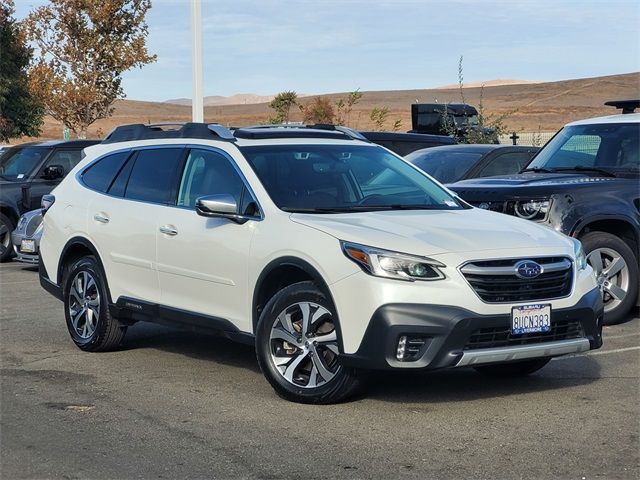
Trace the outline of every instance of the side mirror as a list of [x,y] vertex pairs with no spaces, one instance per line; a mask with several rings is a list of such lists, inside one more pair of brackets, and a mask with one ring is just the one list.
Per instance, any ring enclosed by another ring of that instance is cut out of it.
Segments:
[[50,180],[55,180],[64,177],[65,172],[64,171],[64,166],[55,164],[57,165],[50,165],[45,168],[43,172],[43,178]]
[[234,197],[228,194],[219,194],[217,195],[213,195],[201,197],[196,200],[196,211],[198,215],[205,217],[209,217],[226,218],[241,225],[250,219],[242,215],[238,214],[238,206]]

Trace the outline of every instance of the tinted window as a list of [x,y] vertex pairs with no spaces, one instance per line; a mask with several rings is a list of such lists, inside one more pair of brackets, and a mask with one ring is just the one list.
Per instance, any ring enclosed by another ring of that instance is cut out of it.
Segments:
[[126,163],[120,170],[108,191],[109,194],[114,196],[123,197],[125,193],[126,188],[133,166],[135,162],[135,155],[132,155]]
[[165,203],[169,201],[169,196],[173,190],[174,182],[181,156],[182,148],[164,148],[162,149],[147,149],[139,151],[135,160],[126,189],[125,197],[131,199],[157,203]]
[[82,175],[82,180],[88,187],[103,193],[107,191],[111,183],[129,154],[129,152],[121,152],[106,156],[96,162],[86,169]]
[[81,159],[81,150],[56,150],[47,161],[45,167],[53,165],[60,165],[63,167],[65,175],[69,173],[77,164]]
[[480,171],[477,176],[482,177],[505,175],[513,174],[517,173],[527,165],[531,157],[531,154],[527,152],[505,152],[491,159]]
[[181,181],[178,196],[177,205],[194,208],[197,197],[219,194],[228,194],[233,196],[237,204],[240,204],[244,185],[239,175],[227,158],[220,154],[209,150],[190,150]]
[[424,153],[418,153],[407,156],[407,160],[439,181],[443,183],[452,183],[462,179],[465,174],[469,171],[484,154],[484,152],[465,152],[445,150],[435,151]]

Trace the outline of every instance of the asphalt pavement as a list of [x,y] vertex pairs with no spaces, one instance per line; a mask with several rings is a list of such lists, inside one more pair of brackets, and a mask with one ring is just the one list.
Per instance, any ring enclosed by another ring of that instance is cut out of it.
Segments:
[[277,397],[259,371],[253,349],[219,338],[140,323],[130,328],[121,351],[91,354],[76,349],[66,332],[62,304],[41,289],[35,269],[15,262],[0,265],[0,475],[1,479],[34,478],[169,478],[398,478],[503,478],[640,479],[640,321],[637,310],[629,322],[605,328],[605,346],[601,350],[554,360],[538,373],[523,379],[491,379],[465,369],[421,375],[376,374],[371,378],[367,389],[356,399],[339,405],[311,406],[289,403]]

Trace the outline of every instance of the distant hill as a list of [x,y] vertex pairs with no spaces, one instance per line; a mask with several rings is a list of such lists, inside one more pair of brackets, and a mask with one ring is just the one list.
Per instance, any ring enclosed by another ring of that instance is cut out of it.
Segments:
[[[237,94],[230,96],[208,96],[204,97],[203,102],[205,106],[237,105],[249,104],[268,103],[273,99],[275,95],[268,95],[264,96],[250,93],[245,94]],[[173,99],[167,100],[163,103],[191,106],[191,99],[185,98],[181,98],[179,99]]]
[[[523,80],[509,79],[496,79],[494,80],[481,81],[477,82],[463,83],[463,88],[490,87],[494,86],[515,85],[528,84],[543,83],[538,81]],[[459,88],[459,84],[450,84],[434,88],[438,89],[450,89]]]
[[[483,104],[488,115],[510,114],[505,122],[509,129],[520,131],[555,131],[566,123],[579,119],[615,113],[615,109],[603,105],[605,101],[615,99],[640,98],[640,72],[552,82],[507,84],[493,86],[485,84],[483,95]],[[386,106],[390,110],[388,128],[399,118],[402,122],[401,131],[411,129],[410,105],[417,100],[421,102],[445,102],[460,101],[457,87],[448,88],[384,91],[364,91],[363,99],[351,113],[348,125],[363,130],[373,128],[369,115],[374,106]],[[114,114],[111,118],[97,122],[89,128],[89,135],[95,137],[104,135],[119,124],[165,121],[189,121],[192,109],[187,105],[159,102],[145,102],[130,100],[117,101]],[[250,103],[253,93],[225,98],[239,98],[241,103],[205,106],[205,120],[235,126],[254,124],[265,121],[273,113],[268,106],[271,97],[261,103]],[[62,134],[62,125],[47,117],[44,127],[43,138],[60,138]],[[479,87],[469,86],[465,90],[465,98],[470,104],[478,105],[481,91]],[[346,92],[326,95],[333,100],[346,96]],[[294,108],[291,120],[300,120],[300,113]],[[283,90],[289,87],[283,84]]]

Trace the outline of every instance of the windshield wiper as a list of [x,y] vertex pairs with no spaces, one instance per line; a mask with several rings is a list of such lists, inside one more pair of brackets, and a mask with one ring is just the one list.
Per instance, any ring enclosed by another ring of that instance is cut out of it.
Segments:
[[519,174],[527,172],[544,173],[551,173],[554,171],[546,168],[537,167],[533,167],[531,168],[525,168],[521,170],[518,172]]
[[577,165],[573,167],[560,167],[552,169],[553,172],[570,172],[574,171],[579,172],[595,172],[600,173],[607,177],[617,177],[615,173],[607,170],[595,167],[586,167],[581,165]]

